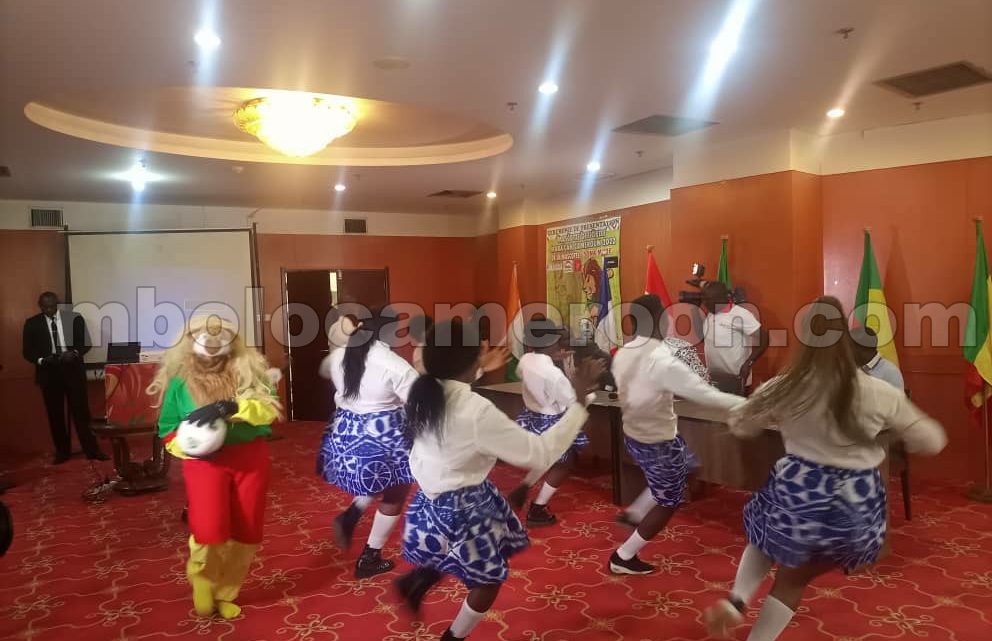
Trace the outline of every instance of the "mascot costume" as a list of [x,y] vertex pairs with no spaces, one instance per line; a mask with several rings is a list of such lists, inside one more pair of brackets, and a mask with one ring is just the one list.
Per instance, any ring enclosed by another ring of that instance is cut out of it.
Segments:
[[160,409],[159,432],[171,454],[182,459],[187,494],[190,555],[186,570],[192,589],[196,614],[209,617],[217,611],[225,620],[237,617],[242,610],[235,602],[261,539],[270,466],[267,438],[271,433],[271,423],[280,418],[280,405],[274,390],[273,377],[262,355],[250,348],[227,322],[215,316],[192,318],[179,342],[168,350],[148,393],[157,397]]

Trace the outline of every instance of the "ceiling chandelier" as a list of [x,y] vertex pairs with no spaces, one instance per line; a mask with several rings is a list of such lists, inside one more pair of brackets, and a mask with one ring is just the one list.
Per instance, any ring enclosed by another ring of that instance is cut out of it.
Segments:
[[239,129],[257,138],[266,145],[284,155],[294,157],[306,157],[323,150],[334,140],[351,132],[357,123],[357,115],[349,101],[331,96],[287,92],[250,100],[239,107],[234,114],[234,121]]

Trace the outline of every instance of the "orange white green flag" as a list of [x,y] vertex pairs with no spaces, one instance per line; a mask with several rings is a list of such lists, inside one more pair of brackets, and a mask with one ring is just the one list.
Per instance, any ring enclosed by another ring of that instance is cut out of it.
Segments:
[[898,366],[899,362],[894,335],[885,298],[881,276],[876,263],[871,242],[870,232],[866,230],[864,234],[864,252],[854,310],[855,319],[860,326],[871,328],[877,334],[878,351],[882,357]]
[[506,307],[506,314],[507,322],[505,344],[512,354],[506,368],[506,381],[520,381],[516,371],[518,362],[524,352],[523,337],[524,327],[518,283],[517,266],[514,262]]
[[990,337],[990,317],[992,313],[990,307],[992,286],[988,266],[988,262],[981,221],[976,221],[976,255],[970,307],[965,333],[964,356],[969,365],[966,370],[966,393],[971,406],[976,409],[982,407],[985,397],[985,386],[992,383],[992,343]]

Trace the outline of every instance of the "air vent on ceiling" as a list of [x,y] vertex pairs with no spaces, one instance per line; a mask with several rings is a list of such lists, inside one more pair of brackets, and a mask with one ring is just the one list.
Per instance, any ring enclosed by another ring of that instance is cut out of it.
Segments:
[[877,85],[892,90],[905,96],[915,98],[933,95],[985,83],[992,81],[992,77],[984,70],[970,62],[962,61],[950,64],[896,76],[876,81]]
[[639,134],[672,137],[678,136],[692,131],[712,126],[719,123],[710,121],[667,115],[652,115],[616,128],[612,131],[619,133]]
[[367,219],[360,219],[346,218],[344,221],[344,230],[346,234],[367,234]]
[[9,166],[0,165],[0,178],[4,178],[11,177],[11,171]]
[[450,198],[465,199],[481,195],[481,191],[468,190],[446,189],[428,195],[428,197]]
[[61,228],[64,226],[63,213],[62,209],[31,208],[31,227],[50,227]]

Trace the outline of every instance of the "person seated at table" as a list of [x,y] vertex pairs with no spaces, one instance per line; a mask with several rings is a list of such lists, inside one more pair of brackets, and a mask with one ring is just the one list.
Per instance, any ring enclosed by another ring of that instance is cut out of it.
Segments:
[[869,376],[883,380],[900,390],[905,390],[904,379],[897,365],[882,356],[877,350],[877,333],[869,327],[859,326],[851,330],[855,363]]
[[751,372],[753,365],[768,348],[768,336],[758,320],[748,309],[735,303],[729,290],[721,281],[711,281],[704,286],[702,306],[707,312],[704,322],[704,352],[707,366],[716,381],[734,380],[734,390],[717,383],[724,391],[743,391],[751,385]]
[[[521,380],[524,408],[515,421],[528,431],[540,435],[555,425],[564,413],[576,400],[572,383],[555,361],[562,361],[564,329],[546,318],[529,322],[525,336],[527,352],[519,360],[516,371]],[[550,500],[570,474],[579,450],[587,446],[589,437],[581,430],[571,445],[548,470],[532,470],[508,496],[511,505],[518,509],[523,508],[529,489],[544,475],[545,481],[536,499],[531,503],[526,520],[528,527],[554,526],[558,519],[547,507]]]
[[722,392],[709,385],[673,354],[672,349],[663,340],[662,326],[663,304],[656,295],[648,294],[635,299],[633,306],[647,312],[634,315],[634,340],[621,347],[613,357],[612,370],[617,383],[627,449],[644,473],[655,503],[628,539],[608,560],[611,573],[639,575],[653,573],[656,568],[638,558],[637,553],[665,527],[684,499],[690,469],[695,466],[694,457],[677,431],[677,417],[674,411],[674,395],[679,396],[703,405],[729,410],[742,402],[743,398]]
[[730,594],[705,611],[704,619],[711,636],[724,637],[743,620],[744,611],[774,563],[779,566],[772,586],[747,641],[774,641],[790,623],[807,585],[815,578],[836,568],[851,571],[877,561],[886,535],[886,487],[878,468],[886,454],[878,439],[884,429],[903,440],[908,451],[936,455],[948,442],[942,427],[912,404],[901,390],[860,370],[855,361],[854,348],[839,300],[823,296],[816,301],[806,320],[806,332],[787,371],[762,385],[747,403],[731,411],[729,430],[740,437],[756,436],[772,425],[779,428],[787,454],[777,462],[765,486],[751,497],[744,509],[744,525],[748,544],[741,558]]

